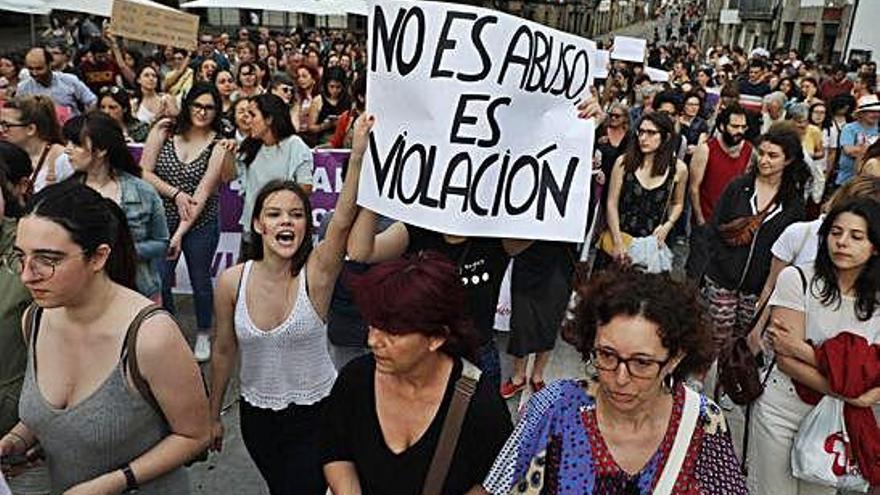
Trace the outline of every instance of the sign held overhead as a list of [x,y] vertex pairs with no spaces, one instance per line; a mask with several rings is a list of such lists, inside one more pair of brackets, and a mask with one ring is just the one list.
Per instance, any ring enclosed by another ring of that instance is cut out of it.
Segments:
[[196,49],[199,23],[199,16],[182,12],[169,8],[163,8],[147,5],[129,0],[114,0],[112,8],[110,23],[110,32],[121,37],[163,45],[167,45],[192,51]]
[[576,106],[587,93],[594,77],[596,45],[590,41],[500,12],[458,4],[396,0],[376,0],[369,3],[368,111],[377,111],[377,120],[370,137],[359,190],[359,204],[387,216],[440,232],[461,235],[581,241],[585,232],[591,168],[593,122],[577,118]]

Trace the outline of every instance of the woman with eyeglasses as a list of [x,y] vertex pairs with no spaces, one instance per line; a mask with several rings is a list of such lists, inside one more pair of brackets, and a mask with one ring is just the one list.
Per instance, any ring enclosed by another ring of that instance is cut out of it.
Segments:
[[[603,186],[611,175],[612,168],[619,157],[625,150],[631,138],[629,126],[629,109],[624,103],[612,103],[607,110],[605,119],[598,128],[596,132],[595,145],[596,151],[601,154],[601,160],[599,164],[602,174],[596,181]],[[603,188],[602,195],[603,204],[607,194],[607,188]]]
[[136,104],[134,110],[135,117],[150,126],[163,117],[173,117],[177,115],[178,109],[175,98],[163,92],[158,71],[151,65],[144,65],[137,73],[136,79],[137,87],[135,94]]
[[483,484],[484,491],[494,495],[522,493],[551,493],[559,495],[604,494],[747,494],[722,410],[708,398],[692,390],[684,382],[687,377],[710,366],[713,353],[711,335],[693,287],[665,275],[609,270],[598,274],[587,284],[576,288],[576,304],[571,319],[565,323],[578,338],[577,346],[591,378],[584,380],[567,379],[551,383],[530,399],[516,429],[500,453]]
[[238,89],[232,98],[234,100],[255,96],[264,92],[263,88],[259,85],[259,77],[256,64],[248,62],[240,64],[238,71],[237,83]]
[[166,259],[162,268],[162,303],[169,311],[174,312],[175,308],[171,289],[174,284],[176,267],[182,252],[185,256],[194,298],[197,325],[196,354],[199,360],[208,360],[210,355],[209,336],[212,328],[213,290],[211,278],[211,265],[219,238],[219,211],[218,190],[228,152],[226,146],[215,146],[220,137],[221,128],[220,113],[221,99],[213,85],[199,82],[188,94],[175,124],[165,119],[152,128],[144,148],[141,164],[145,180],[153,185],[162,197],[171,238]]
[[139,120],[133,115],[131,107],[131,101],[127,90],[116,86],[108,86],[101,89],[99,96],[98,105],[100,111],[111,117],[119,126],[123,130],[126,141],[137,143],[143,143],[146,139],[150,130],[150,125]]
[[141,179],[142,173],[141,167],[134,161],[116,120],[102,113],[93,112],[75,117],[65,124],[63,131],[68,142],[66,152],[82,182],[119,205],[125,213],[137,254],[136,279],[137,291],[156,302],[160,302],[162,286],[159,273],[159,268],[167,251],[169,236],[163,204],[154,187]]
[[205,448],[209,441],[208,403],[197,364],[177,324],[170,316],[149,310],[153,303],[135,291],[135,252],[123,212],[113,202],[76,180],[48,187],[32,198],[18,226],[13,253],[5,262],[18,275],[36,302],[26,312],[21,330],[28,347],[28,362],[19,405],[20,421],[0,439],[0,455],[24,454],[38,444],[45,452],[53,494],[103,494],[130,491],[149,494],[184,495],[191,492],[184,464]]
[[24,149],[30,157],[33,169],[30,179],[30,189],[29,194],[38,192],[48,185],[60,182],[72,175],[73,170],[64,151],[63,140],[54,104],[48,96],[35,95],[12,98],[0,110],[0,139],[8,141]]
[[[683,211],[684,197],[688,174],[685,164],[676,158],[677,144],[674,123],[670,117],[660,112],[643,114],[636,127],[634,139],[629,142],[627,150],[615,163],[611,172],[606,205],[608,229],[613,243],[611,262],[629,264],[628,246],[624,242],[624,232],[633,238],[654,236],[660,245],[665,245],[667,237]],[[605,263],[609,261],[604,251],[600,255]]]

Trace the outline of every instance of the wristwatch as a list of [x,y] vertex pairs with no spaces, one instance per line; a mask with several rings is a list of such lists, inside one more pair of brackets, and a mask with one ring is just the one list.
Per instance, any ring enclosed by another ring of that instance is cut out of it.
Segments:
[[131,494],[138,493],[139,489],[138,483],[134,473],[131,468],[129,464],[127,464],[120,468],[122,472],[126,479],[126,489],[121,493],[126,494]]

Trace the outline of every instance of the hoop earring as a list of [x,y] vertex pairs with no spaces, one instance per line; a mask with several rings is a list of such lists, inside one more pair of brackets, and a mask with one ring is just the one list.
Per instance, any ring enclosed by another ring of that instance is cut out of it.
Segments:
[[673,373],[668,373],[662,380],[662,385],[665,391],[671,394],[674,390],[675,384],[675,378]]

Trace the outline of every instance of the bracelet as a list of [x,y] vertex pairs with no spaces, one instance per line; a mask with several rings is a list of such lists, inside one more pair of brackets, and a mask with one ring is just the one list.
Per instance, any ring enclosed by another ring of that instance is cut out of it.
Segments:
[[129,464],[126,464],[120,468],[126,480],[126,487],[123,493],[137,493],[139,487],[137,479],[134,473]]
[[19,441],[26,449],[28,445],[28,443],[22,436],[17,433],[13,431],[9,431],[6,435],[13,437],[13,441]]
[[176,189],[175,193],[172,196],[172,200],[176,200],[176,197],[182,192],[181,189]]

